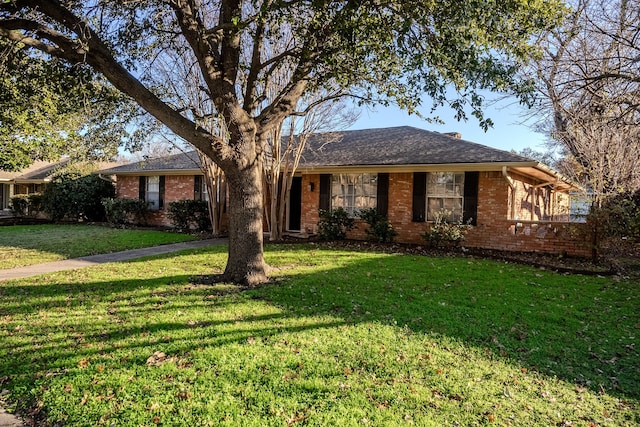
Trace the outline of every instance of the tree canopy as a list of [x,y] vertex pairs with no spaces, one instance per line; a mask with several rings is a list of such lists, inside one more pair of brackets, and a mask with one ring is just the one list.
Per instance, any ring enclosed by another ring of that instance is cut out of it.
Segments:
[[124,97],[107,83],[98,79],[96,73],[86,66],[71,65],[56,58],[51,59],[26,51],[23,46],[0,39],[0,170],[12,171],[22,169],[36,160],[57,160],[62,154],[84,160],[98,160],[107,159],[115,155],[119,146],[132,139],[123,126],[124,110],[126,105],[130,115],[133,111]]
[[[88,64],[163,124],[214,161],[224,171],[229,187],[230,234],[229,255],[225,278],[246,283],[265,281],[267,268],[262,256],[262,204],[261,163],[268,134],[296,111],[299,99],[307,92],[323,87],[331,97],[351,96],[363,102],[395,103],[410,112],[421,112],[420,100],[428,96],[435,106],[450,105],[462,119],[468,106],[484,127],[490,124],[483,114],[479,88],[525,94],[528,86],[515,79],[515,71],[532,50],[531,36],[558,23],[562,6],[560,0],[463,1],[385,0],[362,1],[296,0],[145,0],[136,2],[97,0],[5,0],[0,3],[0,37],[74,64]],[[226,132],[216,132],[214,124],[224,122]],[[447,87],[455,88],[451,99]]]
[[576,0],[571,2],[573,7],[560,27],[546,33],[539,43],[543,50],[529,74],[535,78],[540,103],[539,108],[551,136],[566,157],[564,172],[570,174],[593,191],[599,199],[622,192],[640,189],[640,173],[637,165],[640,160],[640,100],[640,0]]

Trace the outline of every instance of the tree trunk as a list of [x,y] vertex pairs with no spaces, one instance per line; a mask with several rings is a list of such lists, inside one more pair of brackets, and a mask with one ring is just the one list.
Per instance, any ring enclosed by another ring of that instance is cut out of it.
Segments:
[[245,168],[240,168],[226,173],[229,195],[229,256],[224,275],[224,280],[251,286],[266,282],[268,268],[263,257],[263,208],[262,185],[262,164],[258,161],[249,163]]

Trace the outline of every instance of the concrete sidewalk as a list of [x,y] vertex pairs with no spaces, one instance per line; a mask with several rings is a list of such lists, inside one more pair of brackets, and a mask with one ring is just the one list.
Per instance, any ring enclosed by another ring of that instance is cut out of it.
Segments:
[[7,413],[1,406],[0,408],[0,427],[21,427],[25,425],[19,418],[12,414]]
[[208,239],[157,246],[112,253],[89,256],[78,258],[52,262],[33,265],[11,269],[0,270],[0,281],[28,277],[43,274],[92,266],[104,263],[124,261],[149,256],[174,252],[186,249],[197,248],[228,243],[226,239]]

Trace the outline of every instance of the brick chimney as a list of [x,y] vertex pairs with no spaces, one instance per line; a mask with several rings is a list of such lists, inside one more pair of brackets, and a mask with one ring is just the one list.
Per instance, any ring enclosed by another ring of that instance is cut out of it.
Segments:
[[457,139],[461,139],[462,138],[462,134],[458,132],[446,132],[443,134]]

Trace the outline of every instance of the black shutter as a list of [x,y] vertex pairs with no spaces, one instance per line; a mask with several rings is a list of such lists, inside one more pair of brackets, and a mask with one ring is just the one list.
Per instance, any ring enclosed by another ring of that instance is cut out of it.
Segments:
[[146,198],[146,177],[144,176],[140,176],[139,179],[139,199],[141,200],[145,200]]
[[478,196],[479,176],[479,172],[465,172],[464,191],[463,222],[472,225],[477,225],[477,214]]
[[165,176],[160,176],[159,179],[159,209],[163,209],[164,207],[165,186]]
[[330,198],[331,178],[331,174],[321,174],[320,177],[319,203],[319,209],[324,210],[330,210]]
[[202,200],[202,191],[203,177],[200,175],[194,175],[194,200]]
[[426,218],[426,190],[427,172],[415,172],[413,175],[413,204],[412,208],[413,212],[412,222],[424,222]]
[[378,173],[377,190],[377,212],[381,215],[388,216],[388,199],[389,177],[389,173]]

